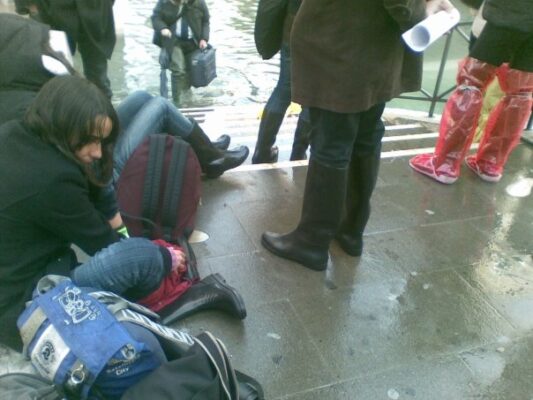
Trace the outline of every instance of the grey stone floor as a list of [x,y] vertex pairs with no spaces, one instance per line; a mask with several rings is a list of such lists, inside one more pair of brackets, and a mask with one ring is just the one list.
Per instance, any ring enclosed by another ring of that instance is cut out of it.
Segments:
[[[359,399],[363,400],[396,399],[451,400],[472,399],[533,400],[533,217],[532,196],[520,198],[509,195],[507,189],[523,177],[533,177],[533,148],[522,143],[512,154],[502,181],[497,184],[483,183],[464,166],[461,179],[452,186],[440,185],[410,170],[407,157],[384,159],[373,201],[373,211],[365,240],[365,252],[361,258],[348,257],[333,243],[327,272],[314,272],[271,255],[260,245],[260,235],[264,230],[289,231],[298,220],[306,167],[230,172],[218,179],[203,182],[203,196],[196,227],[210,236],[208,241],[194,245],[202,276],[217,271],[243,294],[249,315],[242,323],[217,312],[203,312],[174,326],[194,333],[206,329],[220,336],[232,353],[235,366],[261,380],[268,399],[323,400]],[[19,357],[0,348],[0,362],[3,371],[28,367]]]
[[260,235],[264,230],[289,231],[298,221],[306,167],[229,173],[218,180],[204,182],[203,198],[196,226],[210,235],[208,242],[194,245],[203,273],[219,272],[243,294],[250,315],[241,323],[216,313],[206,313],[192,317],[178,326],[194,332],[206,329],[217,333],[234,353],[235,366],[261,379],[269,399],[482,399],[533,400],[533,329],[532,196],[519,198],[508,195],[506,188],[524,176],[532,177],[532,147],[520,145],[512,155],[503,180],[497,185],[482,182],[465,167],[461,179],[453,186],[440,185],[411,171],[405,158],[384,160],[373,202],[373,214],[367,230],[365,253],[361,258],[348,257],[333,243],[331,247],[331,261],[326,272],[313,272],[267,253],[260,244]]

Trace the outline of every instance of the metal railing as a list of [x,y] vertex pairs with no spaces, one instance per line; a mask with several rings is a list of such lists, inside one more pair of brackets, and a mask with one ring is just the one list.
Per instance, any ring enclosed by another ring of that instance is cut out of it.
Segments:
[[457,34],[468,42],[469,40],[469,35],[463,31],[462,27],[470,26],[473,22],[460,22],[451,30],[446,35],[436,82],[432,92],[422,88],[419,91],[423,96],[411,95],[402,95],[398,98],[409,100],[413,100],[426,101],[430,103],[430,107],[428,113],[428,117],[433,117],[437,103],[443,103],[447,101],[447,95],[455,89],[455,85],[441,92],[441,86],[445,68],[448,58],[449,52],[453,37]]

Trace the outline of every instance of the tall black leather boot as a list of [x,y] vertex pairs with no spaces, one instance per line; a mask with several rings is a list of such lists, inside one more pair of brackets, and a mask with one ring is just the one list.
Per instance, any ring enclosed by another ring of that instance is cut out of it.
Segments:
[[279,256],[299,263],[308,268],[315,270],[324,270],[327,266],[329,245],[338,228],[342,214],[346,187],[347,169],[332,168],[321,164],[312,158],[309,163],[300,222],[295,230],[287,234],[281,234],[266,232],[262,234],[262,244],[266,249]]
[[256,146],[252,158],[252,164],[267,163],[277,163],[279,150],[276,146],[273,146],[275,142],[277,134],[284,119],[284,114],[270,112],[265,109],[261,118]]
[[297,124],[296,131],[295,129],[294,137],[290,159],[292,161],[299,160],[303,160],[307,159],[306,152],[309,145],[311,126],[310,122],[299,118]]
[[361,256],[363,247],[363,233],[370,216],[371,208],[370,200],[376,184],[379,170],[380,158],[380,151],[375,155],[359,156],[353,155],[349,167],[345,206],[345,214],[338,231],[335,237],[341,248],[348,254],[352,256]]
[[227,284],[220,274],[216,273],[208,276],[199,282],[190,287],[186,292],[173,303],[169,305],[159,312],[163,324],[169,324],[203,310],[219,310],[241,320],[245,318],[247,314],[244,302],[241,296],[234,288]]
[[226,170],[234,168],[242,164],[248,156],[250,150],[245,146],[239,146],[230,150],[221,150],[215,147],[209,138],[196,122],[194,122],[192,131],[187,140],[191,145],[197,156],[201,166],[202,170],[208,178],[216,178],[223,174]]

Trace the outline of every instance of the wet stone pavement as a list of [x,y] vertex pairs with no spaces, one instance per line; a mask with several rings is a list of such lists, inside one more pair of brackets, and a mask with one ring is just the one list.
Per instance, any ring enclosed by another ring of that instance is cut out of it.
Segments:
[[[282,131],[281,144],[283,156],[278,168],[260,169],[246,165],[215,180],[204,181],[202,201],[197,218],[197,229],[209,234],[209,241],[193,244],[202,276],[218,272],[243,295],[249,315],[242,323],[217,312],[203,312],[173,326],[195,334],[207,329],[220,337],[232,353],[235,366],[255,377],[263,384],[268,399],[313,400],[366,400],[393,399],[453,400],[470,399],[503,400],[533,400],[533,218],[532,195],[517,198],[513,189],[533,176],[533,147],[521,143],[511,156],[503,180],[497,184],[484,183],[464,166],[460,181],[450,186],[441,185],[412,171],[407,164],[408,156],[400,156],[407,146],[385,148],[378,184],[372,201],[373,211],[365,237],[365,251],[361,258],[348,257],[332,242],[327,272],[314,272],[271,255],[259,244],[262,231],[290,231],[298,221],[306,171],[305,163],[286,164],[288,151]],[[12,370],[27,367],[17,356],[0,349],[1,368]],[[426,147],[425,139],[436,127],[426,125],[411,134],[424,135],[411,143]],[[235,144],[246,144],[247,135],[239,135],[247,121],[241,118],[233,132]],[[406,135],[388,126],[387,137],[402,137]],[[199,118],[207,131],[209,118]]]

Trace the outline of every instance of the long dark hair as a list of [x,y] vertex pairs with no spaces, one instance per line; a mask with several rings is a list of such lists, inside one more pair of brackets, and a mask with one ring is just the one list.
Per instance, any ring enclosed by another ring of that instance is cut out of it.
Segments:
[[[113,165],[113,147],[119,132],[119,123],[117,115],[110,101],[99,88],[87,80],[77,76],[60,76],[52,79],[43,86],[25,114],[24,123],[44,141],[54,145],[67,157],[75,161],[83,167],[90,181],[95,184],[101,186],[108,182],[112,175]],[[112,130],[109,136],[102,141],[102,158],[89,166],[83,164],[77,159],[75,152],[90,143],[100,139],[102,134],[106,117],[112,121]]]

